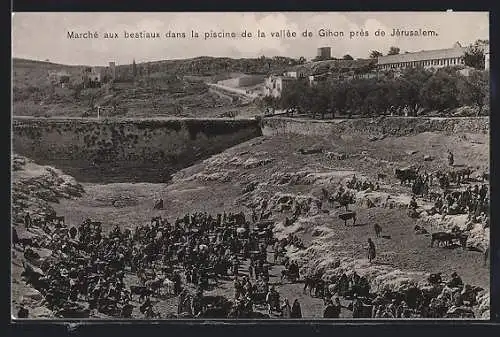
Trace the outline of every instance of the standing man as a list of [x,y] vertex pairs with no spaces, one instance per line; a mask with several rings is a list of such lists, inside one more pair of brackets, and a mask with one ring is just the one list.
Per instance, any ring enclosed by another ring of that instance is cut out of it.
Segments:
[[370,263],[375,259],[376,255],[376,251],[375,246],[371,238],[368,238],[368,258]]
[[453,154],[449,149],[448,151],[448,162],[449,166],[453,166],[454,162],[454,158]]
[[26,229],[29,229],[30,228],[32,223],[31,218],[29,212],[27,212],[24,218],[24,222]]

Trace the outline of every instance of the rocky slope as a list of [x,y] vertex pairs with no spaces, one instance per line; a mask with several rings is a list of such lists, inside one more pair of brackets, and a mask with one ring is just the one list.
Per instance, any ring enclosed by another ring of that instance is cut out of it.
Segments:
[[[83,188],[73,177],[66,175],[62,172],[49,166],[40,166],[28,158],[14,154],[13,158],[12,187],[12,227],[15,228],[20,238],[29,238],[42,242],[48,235],[37,228],[27,230],[23,223],[25,214],[29,213],[32,220],[43,219],[48,215],[56,215],[51,203],[56,203],[63,198],[69,199],[81,197],[85,192]],[[40,292],[24,282],[21,276],[25,259],[22,248],[17,247],[12,249],[11,265],[12,285],[11,291],[12,299],[11,303],[14,317],[21,305],[29,309],[29,318],[53,318],[54,314],[43,305],[43,298]],[[43,257],[49,256],[52,252],[43,248],[32,248],[34,252]]]

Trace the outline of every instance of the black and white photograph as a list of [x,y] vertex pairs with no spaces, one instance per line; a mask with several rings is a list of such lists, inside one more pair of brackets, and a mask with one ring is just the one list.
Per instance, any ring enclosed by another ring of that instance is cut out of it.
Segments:
[[432,12],[16,12],[12,13],[11,312],[11,320],[288,320],[490,320],[490,73],[489,12]]

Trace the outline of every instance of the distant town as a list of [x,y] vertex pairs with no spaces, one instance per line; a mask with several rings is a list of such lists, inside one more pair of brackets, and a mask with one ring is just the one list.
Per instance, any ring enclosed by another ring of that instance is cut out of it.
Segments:
[[[457,41],[451,48],[400,53],[400,49],[393,47],[386,56],[374,50],[368,59],[360,59],[354,60],[349,54],[340,59],[332,58],[331,47],[321,47],[317,49],[317,57],[310,61],[299,60],[299,65],[292,66],[286,71],[282,73],[273,73],[268,76],[261,74],[246,74],[236,79],[220,80],[217,84],[234,88],[253,86],[264,81],[265,85],[261,93],[255,93],[259,95],[279,97],[289,82],[298,79],[307,79],[311,85],[333,77],[340,79],[369,78],[376,77],[380,72],[387,71],[398,72],[406,68],[419,67],[430,70],[453,66],[463,66],[465,75],[467,71],[464,56],[468,47],[463,46]],[[82,69],[81,79],[84,87],[95,87],[107,82],[116,80],[119,76],[115,62],[109,62],[108,67],[86,67]],[[63,87],[70,82],[71,75],[67,71],[52,72],[48,73],[50,81]],[[484,69],[489,69],[489,43],[479,40],[478,45],[484,56]],[[342,70],[336,74],[332,73],[329,67],[324,67],[326,71],[321,70],[321,65],[331,64],[333,62],[336,68]],[[148,67],[146,62],[143,66],[146,72]]]

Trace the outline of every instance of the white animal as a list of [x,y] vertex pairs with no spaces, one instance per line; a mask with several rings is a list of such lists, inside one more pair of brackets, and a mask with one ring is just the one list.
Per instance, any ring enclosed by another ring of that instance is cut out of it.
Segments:
[[166,294],[174,294],[174,282],[171,280],[167,278],[165,278],[165,280],[163,282],[163,287],[165,290]]

